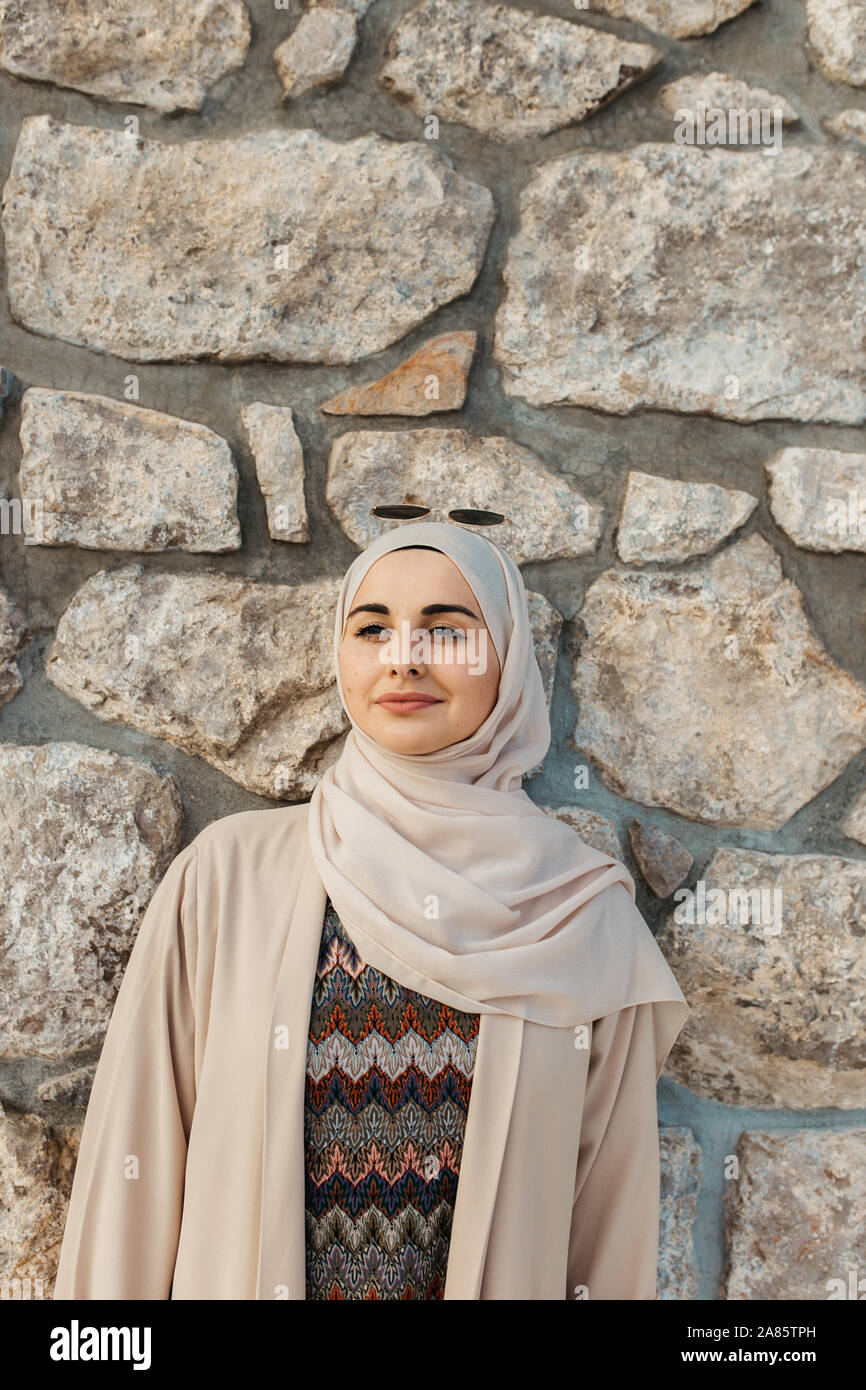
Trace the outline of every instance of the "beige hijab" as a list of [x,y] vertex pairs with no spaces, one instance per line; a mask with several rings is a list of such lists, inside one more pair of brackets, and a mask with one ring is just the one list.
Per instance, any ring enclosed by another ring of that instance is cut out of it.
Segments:
[[572,828],[540,810],[521,787],[523,775],[540,762],[549,747],[551,732],[521,574],[512,557],[496,542],[454,524],[419,522],[395,528],[378,537],[353,561],[343,580],[335,616],[334,653],[340,699],[347,708],[339,671],[339,651],[347,614],[367,569],[386,552],[412,545],[429,545],[450,557],[473,590],[502,666],[498,698],[490,714],[470,737],[435,752],[407,755],[393,752],[368,735],[353,719],[340,759],[327,770],[311,797],[308,820],[311,851],[325,888],[361,957],[399,982],[454,1007],[474,1012],[511,1014],[539,1024],[563,1027],[589,1022],[636,1003],[667,1003],[657,1035],[658,1070],[689,1013],[683,994],[636,905],[634,881],[621,862],[587,845]]

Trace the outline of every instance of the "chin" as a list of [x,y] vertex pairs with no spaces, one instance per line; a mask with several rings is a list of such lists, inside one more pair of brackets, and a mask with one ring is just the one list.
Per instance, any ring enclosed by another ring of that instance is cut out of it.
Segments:
[[405,754],[420,754],[435,751],[455,741],[447,732],[432,733],[428,730],[425,736],[421,736],[419,730],[408,727],[411,716],[405,720],[406,728],[397,728],[379,729],[368,727],[366,731],[370,737],[392,751]]
[[391,732],[387,735],[378,737],[378,741],[393,751],[407,754],[422,753],[433,751],[444,744],[435,738],[421,739],[407,731],[402,737]]

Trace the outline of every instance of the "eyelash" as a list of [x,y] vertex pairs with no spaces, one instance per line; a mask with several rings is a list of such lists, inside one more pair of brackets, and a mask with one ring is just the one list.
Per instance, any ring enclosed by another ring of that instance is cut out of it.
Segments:
[[[383,630],[383,624],[369,623],[356,631],[355,636],[360,637],[365,637],[375,631],[379,631]],[[464,631],[460,629],[447,624],[434,624],[429,630],[432,632],[439,628],[444,629],[453,633],[459,637],[466,637]]]

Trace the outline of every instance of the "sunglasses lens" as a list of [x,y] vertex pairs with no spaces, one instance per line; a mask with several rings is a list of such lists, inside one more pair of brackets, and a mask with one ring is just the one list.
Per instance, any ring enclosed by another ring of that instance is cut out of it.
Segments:
[[371,514],[381,519],[394,519],[401,520],[426,515],[430,509],[419,505],[407,504],[390,504],[371,508]]
[[449,512],[451,519],[462,524],[477,526],[498,525],[505,521],[504,515],[497,512],[468,509],[457,509]]

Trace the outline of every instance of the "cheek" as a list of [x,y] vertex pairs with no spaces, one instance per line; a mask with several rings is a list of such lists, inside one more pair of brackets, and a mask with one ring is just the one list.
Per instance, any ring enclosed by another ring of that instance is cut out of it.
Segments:
[[479,678],[483,688],[483,698],[484,714],[485,717],[492,709],[496,702],[499,686],[499,677],[495,669],[485,673],[484,677]]
[[449,673],[443,677],[442,682],[460,702],[466,712],[479,721],[488,714],[495,704],[498,692],[499,678],[496,669],[489,667],[483,674],[471,675],[467,667],[444,668]]
[[345,693],[347,693],[352,689],[355,683],[355,663],[350,654],[345,651],[341,650],[339,661],[339,665],[340,679]]
[[372,643],[368,646],[348,649],[341,654],[340,669],[342,683],[345,691],[362,692],[373,684],[380,676],[382,667],[378,657],[378,647]]
[[[500,678],[500,670],[498,659],[488,650],[487,668],[483,675],[471,678],[480,688],[477,702],[484,718],[492,710],[498,697]],[[488,648],[492,645],[488,638]]]

